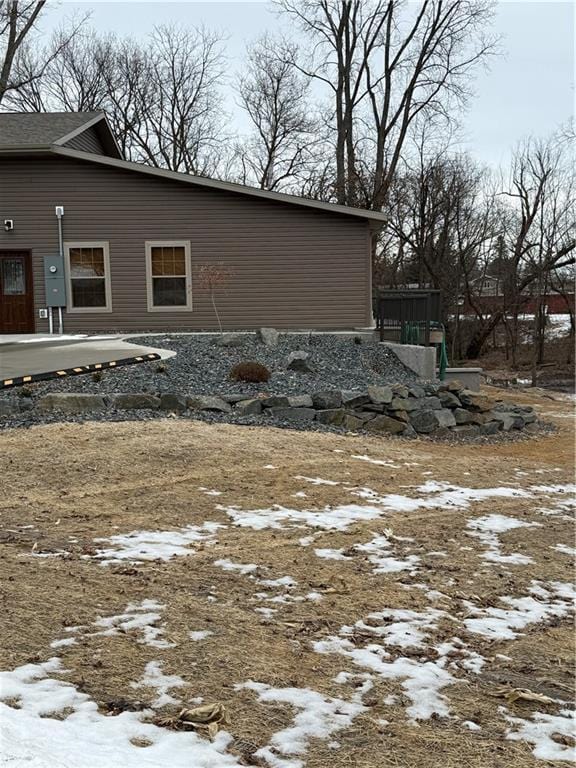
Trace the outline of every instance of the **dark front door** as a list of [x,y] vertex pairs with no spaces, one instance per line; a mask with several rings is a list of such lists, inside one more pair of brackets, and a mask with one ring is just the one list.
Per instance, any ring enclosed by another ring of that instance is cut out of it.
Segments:
[[33,290],[31,266],[31,255],[29,251],[0,251],[0,333],[34,333],[34,311]]

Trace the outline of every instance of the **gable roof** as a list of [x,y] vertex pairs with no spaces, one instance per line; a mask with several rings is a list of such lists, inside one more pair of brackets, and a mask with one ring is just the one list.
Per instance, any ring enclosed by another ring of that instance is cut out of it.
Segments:
[[0,152],[31,151],[46,150],[56,146],[62,146],[77,136],[92,128],[97,132],[104,148],[113,157],[118,158],[122,156],[115,139],[103,112],[60,112],[56,113],[0,113]]
[[[386,216],[382,212],[350,207],[244,185],[176,172],[124,160],[105,116],[101,111],[81,113],[0,113],[0,154],[25,154],[38,152],[61,155],[71,158],[206,188],[305,207],[367,220],[376,228],[386,221]],[[95,128],[107,154],[100,154],[73,149],[66,144],[90,128]]]

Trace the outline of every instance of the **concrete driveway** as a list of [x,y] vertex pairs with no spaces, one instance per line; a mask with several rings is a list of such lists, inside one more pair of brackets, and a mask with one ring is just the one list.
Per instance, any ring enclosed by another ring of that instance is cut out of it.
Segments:
[[47,378],[59,371],[64,371],[73,374],[75,369],[102,364],[108,365],[120,361],[125,364],[142,362],[138,358],[149,355],[154,355],[154,359],[165,359],[175,355],[172,351],[142,346],[127,342],[122,336],[50,336],[38,335],[20,335],[0,336],[0,383],[29,376],[33,379]]

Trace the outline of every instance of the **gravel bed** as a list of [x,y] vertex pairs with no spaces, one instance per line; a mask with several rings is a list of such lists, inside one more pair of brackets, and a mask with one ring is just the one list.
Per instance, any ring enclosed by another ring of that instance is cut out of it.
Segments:
[[[185,395],[198,394],[239,394],[256,395],[262,392],[283,395],[298,395],[326,389],[365,389],[368,384],[409,384],[418,380],[416,374],[403,365],[392,350],[375,342],[368,341],[357,342],[358,337],[339,336],[335,335],[280,334],[277,347],[266,347],[253,333],[240,335],[241,345],[224,347],[216,344],[217,336],[206,335],[192,336],[150,336],[126,340],[137,344],[177,351],[176,357],[167,360],[128,366],[103,372],[100,380],[95,381],[91,375],[73,376],[69,378],[36,383],[30,387],[34,397],[51,392],[80,392],[106,394],[117,392],[177,392]],[[270,380],[264,384],[236,383],[229,380],[229,371],[235,364],[244,361],[254,361],[264,364],[272,373]],[[286,359],[290,353],[298,350],[310,353],[309,361],[314,373],[295,372],[286,369]]]

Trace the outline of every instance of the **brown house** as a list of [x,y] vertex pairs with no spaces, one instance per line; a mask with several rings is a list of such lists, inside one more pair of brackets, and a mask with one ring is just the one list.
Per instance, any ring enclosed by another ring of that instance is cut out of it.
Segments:
[[199,284],[198,271],[202,265],[221,264],[231,271],[227,287],[218,294],[219,309],[225,328],[246,329],[269,325],[281,328],[342,329],[371,326],[370,234],[382,225],[383,214],[158,169],[124,160],[103,113],[59,113],[55,114],[0,114],[0,333],[47,332],[47,307],[61,304],[64,332],[91,331],[201,330],[217,328],[208,292]]

